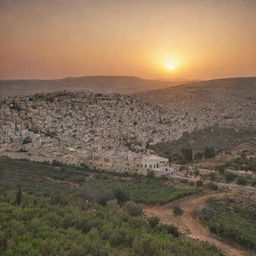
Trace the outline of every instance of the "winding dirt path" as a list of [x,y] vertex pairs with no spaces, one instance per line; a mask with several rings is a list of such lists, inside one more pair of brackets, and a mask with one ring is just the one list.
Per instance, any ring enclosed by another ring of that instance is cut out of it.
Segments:
[[[204,207],[206,201],[211,197],[215,197],[220,198],[227,194],[225,193],[213,193],[215,194],[201,195],[195,195],[179,200],[170,203],[162,206],[149,206],[144,208],[144,213],[146,217],[155,216],[159,217],[161,223],[166,224],[172,224],[178,226],[180,231],[184,234],[191,238],[209,242],[217,247],[227,256],[244,256],[248,255],[246,251],[233,247],[225,243],[220,241],[213,237],[207,228],[201,224],[199,220],[193,218],[192,213],[194,210],[201,209]],[[174,204],[178,204],[184,210],[184,214],[181,216],[174,216],[171,209]]]

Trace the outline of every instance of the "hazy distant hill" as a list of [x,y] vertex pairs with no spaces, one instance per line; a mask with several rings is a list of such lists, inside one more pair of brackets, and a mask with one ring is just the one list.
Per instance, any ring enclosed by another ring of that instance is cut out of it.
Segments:
[[136,93],[141,97],[151,102],[163,105],[171,105],[175,104],[187,106],[190,108],[193,106],[202,106],[204,105],[224,103],[227,104],[230,100],[234,103],[238,102],[242,99],[246,102],[250,103],[255,104],[256,98],[256,77],[246,77],[242,78],[231,78],[211,80],[205,81],[191,82],[173,87]]
[[225,119],[225,125],[244,127],[245,126],[254,127],[256,116],[256,77],[249,77],[247,78],[232,78],[212,80],[207,81],[193,82],[173,87],[157,90],[148,91],[135,94],[152,104],[152,103],[163,106],[165,107],[167,112],[172,113],[174,117],[178,114],[185,117],[190,116],[191,118],[190,123],[194,122],[201,123],[210,116],[216,118],[216,125],[220,123],[217,119],[221,117]]
[[39,93],[52,92],[62,90],[69,90],[78,91],[87,89],[93,92],[98,93],[110,94],[112,93],[131,94],[142,91],[155,89],[159,89],[168,87],[176,85],[185,82],[176,80],[172,81],[164,81],[150,80],[142,79],[137,77],[123,76],[88,76],[86,77],[72,77],[63,79],[51,80],[0,80],[0,97],[15,96],[21,96],[34,94]]

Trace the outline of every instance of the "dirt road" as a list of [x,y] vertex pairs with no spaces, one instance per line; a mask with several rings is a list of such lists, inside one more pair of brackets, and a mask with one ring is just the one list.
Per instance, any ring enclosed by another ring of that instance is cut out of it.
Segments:
[[[155,216],[159,217],[161,223],[168,224],[172,224],[178,226],[180,231],[184,234],[196,239],[203,241],[207,241],[212,244],[219,248],[226,256],[245,256],[247,255],[246,251],[233,247],[225,243],[218,240],[212,236],[208,229],[204,226],[196,219],[192,217],[193,210],[203,208],[207,199],[211,197],[222,197],[227,193],[213,193],[215,194],[201,195],[195,195],[179,200],[175,201],[163,206],[149,206],[144,208],[144,213],[147,217],[151,216]],[[174,216],[171,209],[174,204],[178,204],[184,210],[184,214],[181,216]]]

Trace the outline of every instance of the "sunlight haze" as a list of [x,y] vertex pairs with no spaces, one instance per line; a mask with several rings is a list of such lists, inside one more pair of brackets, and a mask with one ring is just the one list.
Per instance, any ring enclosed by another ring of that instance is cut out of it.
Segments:
[[169,79],[174,78],[207,79],[223,77],[256,76],[256,24],[255,20],[256,0],[193,0],[185,1],[159,0],[121,1],[113,0],[54,0],[50,1],[28,0],[0,0],[1,29],[0,50],[0,79],[33,78],[56,78],[102,74],[107,75],[131,75],[146,78],[158,78]]

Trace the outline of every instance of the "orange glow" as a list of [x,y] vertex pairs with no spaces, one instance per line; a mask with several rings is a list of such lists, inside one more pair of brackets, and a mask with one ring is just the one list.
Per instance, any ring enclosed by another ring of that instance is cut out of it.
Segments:
[[0,78],[58,78],[70,76],[79,76],[103,74],[110,75],[133,75],[148,78],[196,78],[201,79],[236,76],[256,76],[256,43],[255,39],[256,29],[255,17],[256,1],[248,0],[220,1],[190,0],[178,1],[156,0],[126,1],[104,0],[91,1],[79,0],[74,1],[62,0],[43,1],[39,0],[11,1],[0,1],[0,12],[1,18],[0,29],[1,33],[0,48]]

